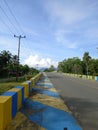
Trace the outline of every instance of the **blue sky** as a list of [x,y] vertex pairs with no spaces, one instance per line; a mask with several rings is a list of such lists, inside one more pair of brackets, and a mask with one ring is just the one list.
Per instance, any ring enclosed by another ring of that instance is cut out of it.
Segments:
[[[96,58],[98,58],[98,50],[96,49],[98,46],[98,1],[96,0],[6,0],[8,4],[19,24],[19,26],[16,22],[14,18],[11,14],[9,10],[4,1],[4,0],[0,0],[0,51],[4,50],[8,50],[13,54],[17,54],[18,39],[13,37],[14,33],[16,35],[22,35],[22,36],[26,35],[26,39],[21,39],[21,48],[20,59],[21,63],[30,65],[31,66],[48,67],[52,64],[56,66],[57,66],[57,62],[61,61],[65,59],[73,57],[77,57],[82,58],[84,53],[84,52],[88,51],[89,52],[91,57]],[[2,10],[2,9],[6,12],[6,16]],[[8,19],[9,17],[10,21]]]

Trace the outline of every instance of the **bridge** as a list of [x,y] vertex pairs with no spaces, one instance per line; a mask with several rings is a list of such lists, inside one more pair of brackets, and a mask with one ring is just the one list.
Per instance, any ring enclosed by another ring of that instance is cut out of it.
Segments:
[[68,75],[66,74],[53,72],[51,73],[45,73],[42,75],[41,73],[34,78],[33,78],[26,82],[21,85],[23,86],[17,86],[14,88],[6,92],[0,96],[0,109],[0,115],[2,115],[0,118],[0,130],[25,130],[23,129],[30,130],[83,130],[97,130],[98,126],[97,119],[98,121],[98,100],[97,102],[98,96],[98,82],[93,80],[88,80],[82,79],[78,77],[76,78]]

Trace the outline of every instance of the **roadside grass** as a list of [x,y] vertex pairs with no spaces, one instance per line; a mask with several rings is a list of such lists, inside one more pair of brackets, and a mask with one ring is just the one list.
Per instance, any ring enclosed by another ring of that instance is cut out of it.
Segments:
[[16,86],[21,86],[21,83],[23,82],[8,82],[4,83],[0,83],[0,95],[10,89]]
[[36,75],[38,73],[35,73],[31,75],[26,75],[18,78],[18,82],[16,82],[16,78],[15,77],[9,78],[3,80],[2,78],[0,81],[0,95],[10,89],[16,86],[21,86],[21,83],[26,82],[24,81],[28,80]]

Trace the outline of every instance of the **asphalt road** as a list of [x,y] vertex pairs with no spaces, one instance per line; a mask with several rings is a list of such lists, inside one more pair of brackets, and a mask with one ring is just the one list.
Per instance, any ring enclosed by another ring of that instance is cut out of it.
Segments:
[[65,75],[61,73],[55,73],[51,72],[53,73],[47,73],[48,78],[50,79],[54,86],[58,91],[61,96],[69,108],[72,112],[73,115],[77,120],[80,125],[83,129],[84,130],[98,130],[98,82],[96,81],[87,80],[79,78],[75,78],[68,76]]

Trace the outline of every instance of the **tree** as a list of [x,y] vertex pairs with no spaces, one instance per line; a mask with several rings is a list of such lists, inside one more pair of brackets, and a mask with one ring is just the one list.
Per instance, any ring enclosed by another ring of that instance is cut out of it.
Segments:
[[6,76],[8,75],[10,65],[11,61],[11,58],[12,54],[8,51],[5,50],[1,52],[0,55],[0,75],[5,77]]
[[31,67],[29,72],[31,75],[34,74],[39,73],[39,70],[35,69],[36,68]]
[[16,76],[17,70],[18,60],[18,56],[16,55],[12,55],[11,60],[10,68],[9,75]]
[[83,56],[83,60],[86,66],[86,73],[88,76],[88,72],[89,62],[91,58],[89,55],[89,52],[85,52]]
[[[17,73],[18,75],[19,73],[19,76],[22,76],[26,74],[33,74],[31,75],[35,74],[34,75],[38,73],[39,71],[33,68],[31,68],[27,65],[22,65],[19,63],[18,62],[18,56],[16,55],[12,55],[9,51],[3,50],[5,51],[1,51],[0,54],[0,77],[3,78],[11,76],[11,77],[15,77]],[[18,74],[17,72],[17,66],[18,68]]]
[[77,57],[72,57],[74,58],[69,58],[66,60],[61,61],[63,62],[59,62],[58,68],[58,72],[59,71],[67,73],[76,73],[81,74],[82,73],[81,60]]
[[49,71],[55,71],[55,68],[52,64],[49,69]]
[[43,71],[47,72],[50,72],[55,71],[55,67],[52,65],[51,64],[50,68],[47,68]]
[[63,72],[65,72],[65,66],[64,61],[60,62],[58,64],[58,71]]
[[78,64],[74,64],[73,68],[73,72],[77,74],[82,74],[82,66]]
[[5,50],[1,52],[0,56],[2,61],[1,62],[2,65],[5,66],[10,63],[11,57],[12,54],[8,51]]
[[98,76],[98,59],[91,59],[89,63],[89,71],[90,75],[97,76]]
[[24,65],[23,68],[23,72],[24,74],[28,74],[30,69],[28,65]]

